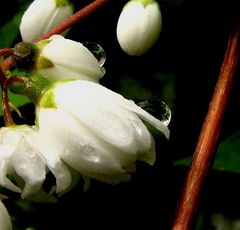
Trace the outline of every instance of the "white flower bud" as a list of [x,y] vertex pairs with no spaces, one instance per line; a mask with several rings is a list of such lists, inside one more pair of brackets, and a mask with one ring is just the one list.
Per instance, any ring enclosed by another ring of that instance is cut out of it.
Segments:
[[40,49],[37,59],[36,64],[36,68],[39,73],[44,77],[51,81],[66,80],[70,79],[75,80],[75,79],[84,80],[88,80],[96,82],[102,77],[104,73],[103,69],[98,61],[90,51],[84,46],[80,43],[63,37],[59,35],[53,35],[50,39],[42,41],[36,44]]
[[128,54],[134,56],[139,56],[147,52],[151,48],[158,38],[161,30],[162,24],[162,19],[159,4],[154,0],[130,0],[124,7],[122,11],[118,20],[117,27],[117,38],[120,45],[123,50]]
[[116,184],[122,181],[126,181],[130,179],[130,173],[135,172],[135,164],[136,160],[144,161],[152,165],[155,160],[155,149],[153,137],[147,129],[142,120],[147,122],[162,132],[168,137],[169,131],[166,125],[139,107],[132,101],[126,99],[120,95],[98,84],[88,81],[76,81],[58,83],[52,88],[45,92],[38,105],[37,114],[37,118],[39,130],[42,136],[46,136],[51,145],[51,148],[55,148],[63,161],[76,170],[83,176],[97,179],[104,182],[112,184]]
[[12,225],[10,217],[8,212],[6,208],[0,199],[0,229],[3,230],[12,230]]
[[[71,176],[66,166],[62,162],[57,154],[49,148],[47,142],[43,142],[38,132],[34,127],[30,127],[26,125],[22,126],[15,126],[0,129],[0,179],[0,186],[4,187],[15,192],[20,192],[23,199],[24,198],[37,194],[49,200],[47,194],[42,191],[41,187],[46,177],[47,170],[50,170],[56,178],[56,193],[62,192],[70,186],[71,182]],[[21,178],[22,181],[16,180],[16,184],[12,181],[8,179],[7,175],[17,175],[17,178]]]
[[22,18],[20,26],[20,31],[23,41],[27,42],[31,42],[42,35],[46,33],[51,29],[67,18],[73,14],[73,8],[71,4],[70,4],[68,0],[34,0],[25,12]]

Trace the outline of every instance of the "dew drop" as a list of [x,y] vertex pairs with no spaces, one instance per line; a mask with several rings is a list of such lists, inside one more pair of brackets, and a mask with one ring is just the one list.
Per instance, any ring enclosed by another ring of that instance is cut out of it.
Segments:
[[102,66],[103,66],[106,60],[106,54],[103,48],[98,44],[94,42],[88,41],[82,43],[95,57],[98,61],[101,67]]
[[163,101],[158,99],[147,99],[143,98],[145,99],[138,99],[136,102],[137,105],[157,118],[163,122],[166,126],[170,123],[171,119],[171,111],[167,104]]
[[101,67],[101,72],[103,77],[106,73],[106,69],[103,67]]

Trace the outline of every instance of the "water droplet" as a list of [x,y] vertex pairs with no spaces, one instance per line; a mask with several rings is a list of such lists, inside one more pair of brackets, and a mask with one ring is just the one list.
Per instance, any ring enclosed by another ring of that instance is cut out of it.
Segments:
[[171,119],[171,111],[167,104],[161,100],[157,99],[138,99],[136,102],[139,107],[140,107],[163,122],[166,126],[167,125],[170,123]]
[[103,67],[101,67],[101,72],[103,77],[106,73],[106,69]]
[[94,42],[88,41],[82,43],[95,57],[98,61],[101,67],[102,66],[103,66],[106,60],[106,54],[103,48],[98,44]]

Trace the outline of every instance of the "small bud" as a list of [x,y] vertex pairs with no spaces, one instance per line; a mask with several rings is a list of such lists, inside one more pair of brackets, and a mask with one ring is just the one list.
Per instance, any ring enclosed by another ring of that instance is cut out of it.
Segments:
[[34,0],[28,8],[24,14],[22,18],[20,26],[20,30],[23,41],[31,42],[42,35],[48,32],[48,31],[73,14],[73,8],[71,4],[70,4],[68,0]]
[[35,60],[35,50],[33,44],[26,42],[20,42],[14,46],[13,53],[13,59],[16,66],[22,68],[26,69],[30,69],[33,67]]
[[151,48],[158,38],[161,30],[162,24],[162,20],[160,8],[158,3],[154,0],[130,0],[124,7],[120,15],[117,26],[117,38],[120,45],[123,50],[128,54],[134,56],[139,56],[145,53]]

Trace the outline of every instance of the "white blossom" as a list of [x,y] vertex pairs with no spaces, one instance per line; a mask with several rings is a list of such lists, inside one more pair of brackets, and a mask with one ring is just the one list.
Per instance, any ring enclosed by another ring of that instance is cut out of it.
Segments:
[[6,208],[0,199],[0,229],[3,230],[12,230],[12,225],[10,217],[8,212]]
[[72,79],[87,80],[98,82],[104,73],[103,69],[98,61],[94,56],[85,46],[80,43],[63,37],[59,35],[53,35],[50,39],[42,41],[37,44],[40,50],[37,58],[36,65],[37,71],[44,77],[52,81]]
[[[0,186],[4,187],[15,192],[21,193],[22,198],[33,196],[35,200],[48,199],[48,194],[45,194],[41,187],[46,177],[46,173],[50,170],[56,179],[56,192],[59,193],[67,189],[71,183],[71,175],[66,167],[55,152],[49,148],[47,142],[43,142],[36,128],[25,125],[19,126],[15,126],[9,127],[4,127],[0,129]],[[8,178],[9,174],[13,176],[15,180],[13,181]],[[38,198],[35,194],[39,196]]]
[[155,147],[153,138],[143,122],[144,121],[150,124],[162,132],[167,138],[169,135],[169,131],[166,125],[139,107],[132,101],[126,99],[120,95],[98,84],[89,81],[79,80],[60,83],[58,83],[52,88],[45,92],[37,107],[37,125],[42,136],[46,136],[50,144],[52,149],[56,149],[63,161],[79,172],[84,177],[94,178],[107,183],[116,184],[120,182],[129,180],[131,176],[130,173],[135,172],[135,164],[136,160],[144,161],[152,165],[155,161]]
[[20,30],[23,41],[27,42],[31,42],[42,35],[46,33],[51,29],[67,18],[73,14],[73,8],[71,4],[70,4],[68,0],[34,0],[25,12],[21,20],[20,26]]
[[162,24],[162,18],[159,4],[154,0],[130,0],[124,7],[122,11],[118,20],[117,27],[117,38],[120,45],[123,50],[128,54],[134,56],[138,56],[143,54],[147,52],[154,44],[158,38],[161,30]]

